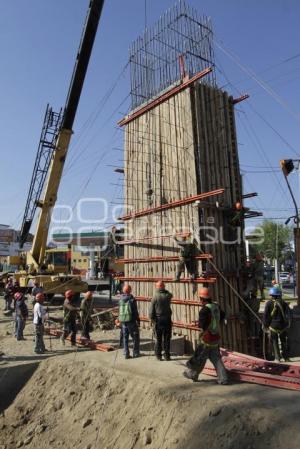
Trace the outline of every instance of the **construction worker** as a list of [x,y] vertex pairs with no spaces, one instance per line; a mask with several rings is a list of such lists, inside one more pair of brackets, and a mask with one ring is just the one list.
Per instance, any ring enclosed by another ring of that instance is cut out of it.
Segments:
[[24,295],[20,292],[18,292],[14,294],[15,306],[15,334],[18,341],[23,340],[25,340],[23,333],[26,323],[26,321],[28,317],[28,309],[26,304]]
[[75,306],[73,302],[74,300],[74,294],[72,290],[67,290],[65,293],[65,299],[63,307],[64,311],[64,315],[63,322],[64,324],[63,333],[61,337],[61,341],[64,346],[67,335],[71,334],[71,345],[76,347],[76,336],[77,330],[76,319],[77,315],[81,310]]
[[232,217],[230,221],[230,225],[233,226],[239,226],[242,224],[242,220],[244,219],[245,212],[249,210],[248,208],[244,208],[241,202],[236,202],[232,211]]
[[45,318],[47,311],[43,305],[44,299],[44,295],[41,291],[35,295],[35,304],[33,310],[34,337],[35,344],[34,348],[34,352],[38,354],[42,354],[46,351],[44,342],[43,338],[44,332],[44,324]]
[[262,254],[258,253],[257,255],[256,253],[255,260],[253,266],[253,274],[256,287],[257,288],[255,289],[260,291],[261,300],[265,300],[264,287],[264,259]]
[[164,359],[169,362],[170,358],[170,346],[172,331],[172,324],[171,317],[172,313],[171,304],[171,300],[173,295],[165,289],[165,283],[159,280],[156,284],[156,291],[151,301],[149,312],[149,317],[152,325],[154,325],[154,333],[156,338],[155,351],[156,358],[161,361],[162,359],[162,346],[164,349]]
[[218,376],[218,383],[222,385],[228,384],[228,376],[222,360],[219,347],[220,339],[220,322],[225,318],[225,314],[220,308],[218,304],[212,301],[210,292],[208,288],[203,287],[199,291],[199,297],[202,307],[199,313],[200,343],[197,347],[193,356],[187,363],[188,370],[184,371],[183,376],[196,382],[208,359],[211,361],[215,368]]
[[123,337],[123,347],[125,359],[131,358],[129,348],[129,334],[133,341],[133,357],[135,358],[140,356],[140,339],[139,332],[140,320],[136,301],[131,292],[132,290],[130,285],[125,285],[123,288],[123,293],[121,296],[119,303],[119,315],[118,319],[121,324],[122,331]]
[[8,281],[5,286],[4,293],[5,306],[4,310],[8,312],[11,312],[12,308],[13,307],[11,307],[14,294],[14,290],[13,279],[10,277],[8,280]]
[[179,240],[175,235],[174,239],[180,248],[179,259],[177,266],[176,271],[175,281],[179,281],[181,274],[186,268],[191,277],[192,281],[196,276],[196,269],[194,256],[196,251],[196,245],[190,240],[188,240],[189,234],[182,237],[182,240]]
[[90,341],[90,336],[89,332],[92,330],[91,321],[91,316],[93,312],[93,294],[90,290],[84,294],[84,297],[80,305],[80,314],[82,326],[82,331],[81,333],[82,337],[86,338]]
[[[281,357],[287,362],[289,359],[289,354],[288,329],[291,323],[291,311],[288,304],[282,299],[282,291],[277,287],[272,287],[269,292],[271,299],[266,303],[263,318],[263,322],[266,329],[270,331],[270,337],[275,360],[279,362]],[[281,353],[279,347],[279,339],[281,343]]]

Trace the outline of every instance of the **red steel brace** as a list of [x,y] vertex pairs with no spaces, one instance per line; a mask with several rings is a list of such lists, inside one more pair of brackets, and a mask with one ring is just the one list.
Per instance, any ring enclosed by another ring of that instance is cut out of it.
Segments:
[[216,195],[223,194],[225,190],[224,188],[220,188],[215,190],[203,193],[188,197],[158,206],[151,208],[138,211],[132,213],[119,218],[119,220],[127,221],[131,219],[140,217],[150,215],[154,213],[163,211],[164,210],[173,208],[186,205]]
[[145,282],[153,282],[162,281],[167,283],[171,282],[190,283],[214,283],[216,282],[216,278],[212,277],[202,278],[197,278],[193,279],[187,278],[182,278],[178,281],[173,278],[150,277],[132,277],[120,276],[116,276],[115,279],[118,279],[122,281],[126,281]]
[[[145,263],[150,262],[171,261],[177,261],[179,260],[179,256],[153,256],[155,257],[143,258],[123,259],[116,259],[115,263],[122,263],[126,264],[133,263]],[[197,260],[204,259],[212,259],[212,255],[210,254],[201,254],[200,256],[196,256],[193,258]]]
[[185,80],[179,85],[170,89],[170,90],[151,101],[120,121],[118,122],[119,126],[123,126],[140,116],[147,112],[148,112],[158,105],[166,101],[170,98],[174,96],[181,91],[185,89],[199,79],[203,77],[212,72],[212,68],[209,67],[198,73],[191,78],[187,80]]
[[[76,337],[76,342],[80,345],[85,347],[89,347],[91,349],[97,350],[105,352],[116,350],[113,346],[105,344],[99,343],[79,337]],[[62,335],[63,332],[60,330],[46,327],[45,329],[45,333],[58,337]],[[70,340],[70,336],[68,336],[67,339]]]

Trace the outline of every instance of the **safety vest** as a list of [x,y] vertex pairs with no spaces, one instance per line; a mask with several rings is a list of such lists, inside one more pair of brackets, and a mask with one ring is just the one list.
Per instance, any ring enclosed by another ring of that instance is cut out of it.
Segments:
[[284,310],[283,304],[282,304],[280,300],[273,299],[273,308],[271,314],[271,318],[273,319],[277,311],[279,310],[283,320],[284,324],[284,328],[280,329],[276,329],[270,326],[270,330],[274,332],[279,334],[287,330],[290,326],[290,315],[288,314],[288,310]]
[[214,348],[218,347],[220,340],[220,328],[219,324],[220,320],[220,311],[219,306],[215,303],[207,303],[205,306],[209,308],[211,313],[211,320],[209,326],[204,332],[200,340],[202,345],[208,348]]
[[212,334],[215,335],[219,335],[220,333],[220,325],[219,327],[220,319],[220,311],[219,306],[215,303],[207,303],[205,306],[209,308],[211,313],[211,320],[209,326],[207,330]]

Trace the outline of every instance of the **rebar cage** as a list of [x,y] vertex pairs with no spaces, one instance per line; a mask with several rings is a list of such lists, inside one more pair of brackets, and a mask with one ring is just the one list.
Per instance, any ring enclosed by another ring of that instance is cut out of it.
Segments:
[[[153,27],[147,29],[138,39],[134,41],[130,49],[131,87],[132,110],[150,99],[169,86],[182,78],[184,74],[191,76],[208,67],[214,67],[213,36],[211,21],[208,17],[199,15],[198,11],[190,6],[183,0],[179,0],[175,5],[164,13]],[[214,70],[210,75],[206,76],[201,82],[214,86],[216,85]]]

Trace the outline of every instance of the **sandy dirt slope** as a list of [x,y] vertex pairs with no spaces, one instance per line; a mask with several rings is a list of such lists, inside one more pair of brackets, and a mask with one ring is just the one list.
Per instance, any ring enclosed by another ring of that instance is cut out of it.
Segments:
[[[7,355],[0,363],[0,409],[2,413],[0,420],[0,449],[13,449],[20,447],[36,448],[93,449],[139,449],[146,446],[155,449],[233,449],[237,448],[254,449],[295,449],[300,447],[300,435],[298,429],[300,409],[300,393],[247,384],[239,384],[227,386],[217,386],[214,379],[204,376],[200,383],[192,383],[182,377],[184,358],[177,357],[172,362],[159,362],[154,359],[152,353],[146,353],[139,359],[125,360],[120,352],[104,353],[83,350],[71,351],[69,345],[62,349],[57,340],[52,339],[52,349],[57,352],[41,356],[34,355],[32,349],[31,326],[25,330],[26,341],[19,343],[10,335],[11,325],[7,320],[0,318],[0,347]],[[49,349],[49,338],[46,342]]]

